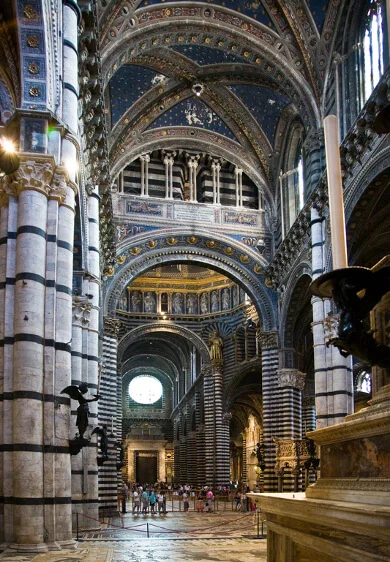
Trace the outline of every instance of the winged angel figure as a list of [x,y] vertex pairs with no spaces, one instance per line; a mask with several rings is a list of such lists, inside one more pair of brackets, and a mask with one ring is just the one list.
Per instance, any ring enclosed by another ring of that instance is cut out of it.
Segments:
[[85,383],[83,383],[78,386],[74,385],[69,386],[62,390],[61,393],[67,394],[70,398],[79,402],[79,407],[78,405],[77,412],[76,425],[79,431],[79,437],[82,439],[85,432],[88,426],[89,410],[88,403],[99,400],[100,396],[99,394],[94,395],[94,398],[90,399],[85,398],[83,395],[87,393],[88,389],[88,385]]

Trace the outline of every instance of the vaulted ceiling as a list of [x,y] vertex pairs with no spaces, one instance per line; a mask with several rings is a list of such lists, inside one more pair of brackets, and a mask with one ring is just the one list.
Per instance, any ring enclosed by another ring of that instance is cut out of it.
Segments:
[[[187,148],[222,156],[229,161],[229,155],[239,155],[244,165],[258,181],[272,191],[277,172],[277,159],[286,128],[293,118],[301,120],[306,130],[318,127],[320,122],[320,103],[327,63],[340,4],[340,0],[294,0],[290,2],[273,0],[252,1],[230,0],[175,2],[124,0],[99,0],[98,10],[101,59],[105,92],[111,166],[114,175],[127,164],[141,154],[157,148]],[[201,94],[195,95],[196,85],[200,86]]]

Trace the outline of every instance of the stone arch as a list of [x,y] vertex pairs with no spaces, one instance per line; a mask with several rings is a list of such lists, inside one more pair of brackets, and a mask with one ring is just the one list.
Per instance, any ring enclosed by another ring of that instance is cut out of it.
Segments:
[[127,348],[130,344],[143,335],[159,332],[167,332],[179,335],[191,342],[191,344],[195,346],[199,353],[205,366],[210,363],[210,357],[208,348],[201,338],[200,338],[190,330],[182,326],[174,325],[165,325],[156,323],[154,324],[150,324],[136,328],[127,333],[118,343],[118,356],[123,355],[123,350]]
[[163,263],[190,261],[195,264],[209,267],[221,272],[226,275],[244,288],[246,293],[251,297],[263,324],[263,330],[274,330],[277,324],[275,305],[275,295],[264,283],[264,259],[248,247],[244,247],[227,236],[218,235],[218,243],[211,238],[210,234],[193,228],[185,229],[177,229],[168,230],[167,246],[162,247],[164,232],[158,234],[161,245],[151,235],[132,237],[131,244],[123,247],[128,248],[126,256],[132,256],[128,261],[125,257],[112,273],[112,279],[106,278],[104,310],[105,314],[113,313],[122,292],[126,285],[133,279],[145,271]]
[[[248,61],[264,67],[265,75],[269,74],[267,67],[270,63],[277,66],[278,73],[290,78],[293,87],[308,110],[310,118],[317,127],[320,123],[320,116],[312,89],[295,65],[292,65],[289,57],[283,50],[281,38],[275,33],[261,24],[253,25],[253,20],[242,16],[246,20],[252,25],[247,28],[245,35],[237,32],[234,25],[223,25],[212,20],[208,22],[207,34],[224,41],[224,44],[235,44],[237,53],[245,52]],[[179,34],[184,40],[179,44],[186,44],[186,36],[194,34],[201,35],[203,44],[205,37],[204,22],[190,15],[184,19],[161,15],[159,19],[146,27],[142,25],[137,28],[131,28],[114,36],[110,43],[104,45],[102,52],[102,61],[104,80],[107,83],[115,72],[128,60],[140,53],[145,54],[145,45],[151,45],[155,42],[160,40],[163,35],[170,36],[171,40],[175,40],[175,34]],[[217,44],[209,43],[211,47],[218,48]]]

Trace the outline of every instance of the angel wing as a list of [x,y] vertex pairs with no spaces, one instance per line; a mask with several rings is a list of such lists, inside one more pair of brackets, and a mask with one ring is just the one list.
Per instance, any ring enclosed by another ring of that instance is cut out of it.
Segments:
[[68,395],[71,398],[75,400],[80,401],[80,398],[82,398],[82,395],[77,385],[70,385],[65,388],[61,391],[61,395],[63,393]]

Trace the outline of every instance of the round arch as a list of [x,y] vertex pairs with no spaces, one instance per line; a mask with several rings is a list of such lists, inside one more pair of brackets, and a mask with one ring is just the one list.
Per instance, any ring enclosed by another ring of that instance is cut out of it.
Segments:
[[159,323],[154,324],[149,324],[146,326],[141,326],[134,329],[127,333],[118,343],[118,356],[120,357],[129,345],[139,338],[147,334],[162,332],[167,332],[181,336],[186,339],[194,345],[198,351],[202,359],[204,365],[210,364],[210,357],[208,348],[201,338],[185,327],[176,325],[166,325]]
[[[242,287],[251,298],[262,322],[263,330],[267,331],[276,329],[277,324],[276,311],[276,294],[264,284],[264,271],[267,265],[264,259],[253,250],[238,243],[233,239],[219,234],[217,243],[209,234],[193,228],[187,229],[173,229],[166,232],[159,232],[157,241],[153,238],[153,233],[146,236],[140,235],[131,239],[131,245],[128,241],[122,247],[122,263],[112,273],[112,279],[106,280],[104,307],[104,314],[114,314],[123,289],[134,279],[144,272],[154,267],[171,262],[185,262],[189,261],[194,264],[209,267],[224,274]],[[123,254],[125,248],[127,254]]]

